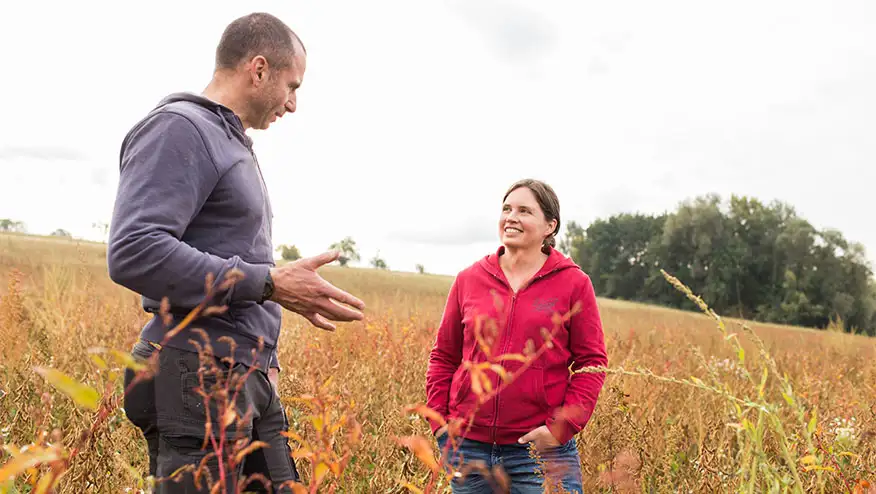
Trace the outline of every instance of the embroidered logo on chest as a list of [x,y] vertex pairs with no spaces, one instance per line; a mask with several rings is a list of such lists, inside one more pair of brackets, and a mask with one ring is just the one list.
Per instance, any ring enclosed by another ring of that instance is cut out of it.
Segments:
[[554,297],[553,298],[543,299],[538,298],[533,301],[532,307],[535,311],[543,313],[554,313],[556,304],[558,302],[558,298]]

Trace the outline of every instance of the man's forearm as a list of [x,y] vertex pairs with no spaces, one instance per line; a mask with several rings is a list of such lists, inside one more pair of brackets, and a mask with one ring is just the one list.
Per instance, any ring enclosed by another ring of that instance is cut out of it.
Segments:
[[115,282],[155,301],[167,296],[172,307],[190,308],[199,304],[205,296],[205,284],[208,274],[213,274],[217,285],[231,269],[240,270],[244,276],[228,292],[217,294],[216,303],[226,303],[245,300],[259,301],[270,266],[246,263],[237,256],[225,259],[198,250],[161,231],[154,230],[141,233],[121,233],[108,247],[109,274]]

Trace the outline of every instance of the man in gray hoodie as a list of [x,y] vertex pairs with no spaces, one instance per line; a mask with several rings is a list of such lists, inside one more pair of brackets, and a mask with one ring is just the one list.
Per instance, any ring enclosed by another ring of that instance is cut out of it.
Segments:
[[[143,358],[159,350],[159,370],[152,380],[137,383],[124,399],[127,417],[144,432],[149,449],[151,475],[164,479],[188,463],[197,466],[209,450],[202,450],[208,413],[195,389],[200,385],[198,370],[203,364],[192,341],[205,345],[197,327],[208,335],[216,367],[241,374],[255,367],[242,386],[237,402],[240,417],[252,411],[240,430],[228,430],[229,442],[240,431],[249,439],[269,444],[247,456],[239,475],[261,474],[273,487],[298,478],[284,432],[289,426],[277,393],[278,353],[282,307],[301,315],[317,327],[333,331],[332,321],[362,320],[363,301],[325,282],[315,269],[338,258],[336,251],[276,267],[273,258],[272,209],[247,129],[267,129],[271,123],[296,110],[296,91],[303,81],[307,54],[300,40],[291,29],[273,15],[258,13],[239,18],[226,27],[217,48],[214,76],[202,94],[178,93],[167,96],[128,132],[121,146],[119,185],[112,218],[108,251],[108,269],[113,281],[142,295],[143,309],[155,316],[144,326],[132,353]],[[205,299],[205,284],[212,276],[214,291],[209,305],[226,305],[227,311],[203,316],[171,338],[166,338],[169,327],[161,316],[161,300],[167,298],[172,328]],[[186,473],[182,481],[161,481],[157,492],[209,492],[209,485],[196,490],[192,475]],[[212,400],[209,412],[213,435],[219,430],[216,404]],[[213,482],[219,479],[216,457],[207,462]],[[222,286],[228,273],[244,276],[231,286]],[[209,387],[216,377],[204,376],[204,384]],[[252,483],[246,489],[259,490],[262,483]],[[126,373],[126,388],[134,376]]]

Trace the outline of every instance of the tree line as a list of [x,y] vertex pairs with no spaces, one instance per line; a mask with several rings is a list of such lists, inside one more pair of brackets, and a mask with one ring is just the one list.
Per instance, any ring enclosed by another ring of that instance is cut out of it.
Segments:
[[[343,239],[330,245],[328,250],[337,250],[340,254],[338,261],[341,267],[346,267],[351,261],[358,262],[362,259],[356,243],[352,237],[347,236]],[[294,261],[303,257],[296,245],[284,244],[277,247],[276,249],[280,254],[281,258],[287,261]],[[389,267],[385,259],[381,257],[379,251],[369,260],[369,264],[376,269],[388,270]],[[418,273],[425,274],[425,267],[421,264],[417,264],[415,267]]]
[[840,232],[832,229],[818,229],[797,214],[792,206],[779,201],[765,204],[756,199],[733,195],[727,203],[714,193],[682,202],[674,212],[654,215],[624,213],[597,220],[585,228],[574,222],[569,223],[558,247],[590,275],[597,293],[604,297],[695,310],[695,306],[667,283],[660,273],[660,268],[682,280],[719,314],[761,321],[821,328],[842,322],[847,330],[876,335],[876,287],[863,245],[846,240]]
[[0,232],[26,233],[27,231],[26,225],[23,222],[14,220],[7,218],[2,218],[0,221]]

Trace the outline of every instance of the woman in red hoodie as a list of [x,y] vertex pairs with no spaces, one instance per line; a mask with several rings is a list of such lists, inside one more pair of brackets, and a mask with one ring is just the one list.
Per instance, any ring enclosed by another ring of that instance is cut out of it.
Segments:
[[[573,262],[554,248],[560,220],[558,199],[552,188],[543,182],[526,179],[513,184],[504,197],[498,227],[502,245],[494,252],[460,272],[452,284],[429,362],[426,387],[428,406],[448,420],[466,419],[452,447],[447,447],[447,427],[431,419],[430,423],[441,450],[449,452],[449,463],[458,470],[479,460],[489,471],[500,465],[511,482],[511,493],[543,492],[537,461],[529,456],[529,443],[533,444],[542,460],[557,471],[565,491],[582,492],[580,461],[574,437],[590,419],[605,379],[603,373],[569,373],[582,367],[607,365],[604,337],[593,286],[588,276]],[[491,492],[493,483],[487,476],[474,472],[454,481],[453,493]],[[493,369],[474,377],[470,365],[491,361],[498,363],[514,378],[509,385]],[[533,355],[537,356],[528,363],[513,359],[499,359],[500,354]],[[545,331],[552,332],[551,345],[538,354],[539,347],[545,346]],[[476,333],[481,333],[484,344],[479,344]]]

